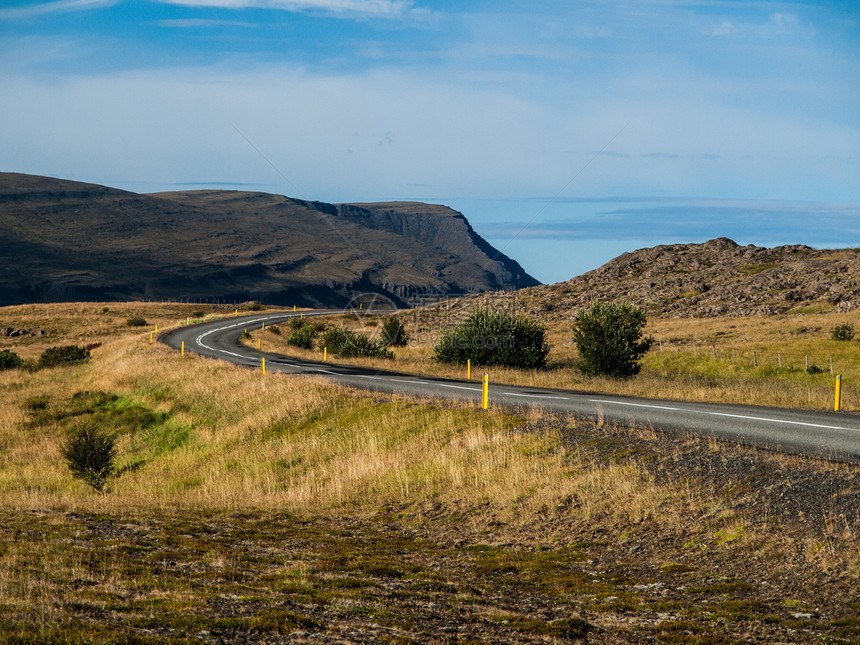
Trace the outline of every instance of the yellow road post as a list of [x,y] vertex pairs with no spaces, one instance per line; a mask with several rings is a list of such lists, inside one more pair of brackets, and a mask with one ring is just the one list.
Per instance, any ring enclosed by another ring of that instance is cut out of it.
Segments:
[[467,380],[471,380],[471,361],[469,358],[467,361]]
[[488,374],[484,372],[483,376],[482,391],[482,409],[487,411],[488,407]]
[[184,341],[182,341],[181,344],[181,356],[185,357],[184,356],[185,354],[184,345]]
[[153,332],[150,332],[149,340],[149,344],[152,344],[153,342]]
[[265,358],[261,357],[261,371],[264,376],[266,372],[265,369]]
[[835,411],[840,411],[841,405],[841,382],[842,378],[841,374],[836,376],[835,395]]
[[325,363],[327,360],[327,347],[324,347],[324,355],[323,359]]

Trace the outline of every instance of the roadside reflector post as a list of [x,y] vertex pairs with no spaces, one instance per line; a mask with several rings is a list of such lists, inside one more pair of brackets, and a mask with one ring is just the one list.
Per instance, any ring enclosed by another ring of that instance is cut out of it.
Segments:
[[235,309],[234,317],[238,317],[238,309]]
[[467,380],[471,380],[471,360],[467,358]]
[[327,360],[327,347],[324,347],[324,355],[323,359],[325,363]]
[[304,312],[300,313],[300,319],[303,320],[303,313]]
[[482,409],[487,411],[488,407],[488,373],[483,373],[482,392]]
[[295,313],[296,309],[296,305],[293,306],[293,310]]
[[184,341],[182,341],[181,344],[181,356],[185,357],[184,356],[185,354],[184,347]]
[[155,333],[158,333],[158,326],[156,322],[155,327]]
[[841,374],[836,376],[835,395],[835,411],[840,411],[841,405],[841,382],[842,378]]
[[150,332],[149,340],[149,344],[152,344],[153,342],[153,332]]
[[262,344],[262,338],[258,339],[258,349],[261,350]]
[[264,376],[266,372],[265,367],[265,358],[261,357],[261,371]]
[[265,330],[265,322],[263,322],[261,327],[261,331],[264,330]]

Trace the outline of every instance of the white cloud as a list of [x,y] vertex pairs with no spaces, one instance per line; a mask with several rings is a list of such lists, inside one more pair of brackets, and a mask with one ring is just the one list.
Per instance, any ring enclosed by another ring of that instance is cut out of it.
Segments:
[[235,9],[257,8],[283,10],[292,12],[311,11],[319,11],[336,15],[360,15],[378,17],[395,17],[403,15],[410,9],[412,3],[405,0],[159,0],[163,3],[192,7],[209,7]]
[[0,9],[0,20],[10,20],[36,18],[44,15],[89,10],[116,5],[119,0],[57,0],[57,1],[22,7],[8,8]]

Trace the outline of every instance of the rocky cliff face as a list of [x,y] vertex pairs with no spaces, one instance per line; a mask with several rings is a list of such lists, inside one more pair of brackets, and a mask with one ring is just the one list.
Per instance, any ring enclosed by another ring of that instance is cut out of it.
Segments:
[[[651,316],[684,317],[771,315],[808,310],[821,311],[848,311],[860,306],[860,249],[817,250],[801,245],[766,248],[752,245],[740,246],[728,238],[718,238],[702,244],[678,244],[658,246],[623,254],[599,268],[565,282],[537,287],[492,297],[488,303],[508,306],[515,302],[518,309],[541,318],[571,317],[579,309],[599,300],[620,302],[625,300],[644,308]],[[467,301],[458,306],[468,307]]]
[[397,202],[381,204],[323,204],[263,193],[235,191],[193,191],[142,195],[95,185],[10,173],[0,173],[0,226],[5,233],[0,240],[0,304],[73,300],[181,299],[238,301],[253,299],[275,304],[341,306],[360,293],[378,293],[403,306],[423,299],[496,290],[510,290],[539,284],[515,262],[498,252],[475,233],[461,214],[443,206]]

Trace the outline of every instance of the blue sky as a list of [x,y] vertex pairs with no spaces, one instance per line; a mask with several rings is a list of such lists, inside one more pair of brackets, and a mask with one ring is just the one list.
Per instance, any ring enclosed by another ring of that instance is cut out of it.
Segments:
[[621,252],[662,243],[699,242],[719,236],[761,245],[804,243],[820,247],[860,247],[860,5],[856,2],[741,2],[726,0],[547,1],[543,2],[402,0],[61,0],[12,2],[0,4],[0,170],[43,174],[145,192],[212,187],[260,190],[325,201],[419,200],[445,204],[462,211],[481,234],[544,282],[562,281],[596,267]]

